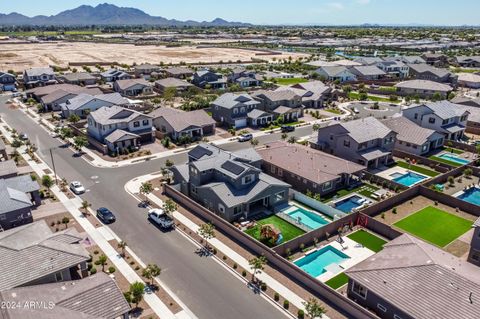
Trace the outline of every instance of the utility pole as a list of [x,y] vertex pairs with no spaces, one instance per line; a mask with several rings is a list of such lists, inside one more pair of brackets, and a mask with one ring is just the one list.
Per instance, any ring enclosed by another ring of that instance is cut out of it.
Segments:
[[58,187],[58,183],[56,171],[54,160],[52,149],[52,148],[49,149],[50,153],[51,159],[54,172],[55,182],[55,183]]

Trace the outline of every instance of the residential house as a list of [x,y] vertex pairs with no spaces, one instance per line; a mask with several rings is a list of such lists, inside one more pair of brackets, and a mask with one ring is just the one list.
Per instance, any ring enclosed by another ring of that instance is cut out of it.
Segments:
[[427,62],[422,58],[419,56],[395,56],[393,57],[385,57],[384,60],[387,61],[398,61],[402,62],[406,64],[422,64]]
[[2,318],[11,318],[34,319],[46,318],[53,319],[67,318],[71,319],[90,318],[117,319],[129,319],[130,306],[114,279],[102,272],[101,272],[79,280],[53,283],[24,287],[10,289],[0,292],[0,300],[6,304],[12,304],[29,305],[33,302],[37,305],[43,305],[32,307],[5,307]]
[[132,76],[124,71],[113,68],[99,74],[100,75],[102,80],[106,82],[114,82],[120,80],[132,79]]
[[42,104],[44,111],[61,111],[61,105],[71,99],[81,94],[102,94],[101,90],[97,88],[86,88],[78,87],[72,86],[74,87],[63,89],[59,89],[52,92],[40,98],[40,103]]
[[357,78],[347,67],[343,66],[323,66],[325,67],[321,67],[315,71],[322,78],[329,81],[338,81],[340,82],[355,81],[358,79]]
[[349,69],[350,72],[354,74],[357,78],[359,80],[377,80],[383,78],[388,74],[382,70],[375,65],[363,65],[361,66],[355,66]]
[[392,155],[391,153],[394,148],[397,133],[386,126],[380,121],[372,116],[367,118],[355,120],[347,122],[333,122],[326,126],[319,129],[317,138],[309,141],[312,147],[370,168],[377,168],[383,165],[389,165],[392,161]]
[[383,58],[379,57],[358,57],[360,58],[355,58],[353,61],[358,63],[362,65],[363,66],[367,66],[376,65],[376,64],[384,61]]
[[53,233],[44,219],[32,223],[4,231],[0,233],[0,271],[2,278],[0,282],[0,291],[4,291],[9,289],[49,283],[68,281],[76,277],[84,277],[88,276],[87,263],[91,258],[87,250],[79,243],[83,239],[73,227]]
[[480,56],[456,56],[454,59],[454,61],[458,66],[463,67],[472,68],[476,68],[480,67]]
[[285,123],[298,121],[299,118],[303,116],[303,111],[304,107],[302,103],[302,97],[295,93],[295,91],[290,89],[284,89],[275,91],[265,90],[256,91],[251,95],[254,99],[260,102],[258,108],[274,115],[274,119],[281,117]]
[[27,97],[32,98],[41,103],[42,98],[59,90],[62,90],[66,92],[79,94],[80,93],[85,93],[100,94],[103,92],[97,88],[86,88],[81,86],[68,84],[55,84],[53,85],[33,88],[25,91]]
[[333,99],[334,98],[332,94],[333,91],[331,87],[326,85],[320,81],[310,81],[287,86],[289,87],[281,87],[277,89],[277,91],[286,89],[294,91],[297,95],[301,97],[303,106],[306,108],[320,108],[324,107],[325,103]]
[[443,67],[448,66],[448,58],[445,54],[431,53],[426,53],[420,56],[422,57],[420,58],[424,59],[427,64],[432,65],[438,67]]
[[471,263],[480,267],[480,217],[478,218],[477,218],[473,225],[474,230],[473,231],[473,235],[470,244],[470,248],[467,261]]
[[120,93],[110,93],[108,94],[91,95],[89,94],[80,94],[68,100],[64,103],[60,104],[60,107],[62,112],[62,116],[67,119],[73,114],[77,115],[82,118],[84,118],[89,114],[94,111],[100,108],[105,106],[107,107],[115,105],[120,106],[126,106],[130,105],[129,100],[121,96]]
[[473,265],[435,246],[422,241],[408,234],[404,234],[384,245],[381,251],[346,270],[345,274],[349,277],[347,292],[348,297],[373,312],[382,319],[408,319],[419,318],[426,319],[449,318],[476,319],[480,311],[480,305],[475,298],[480,295],[480,269]]
[[3,140],[1,138],[0,140],[0,161],[4,160],[8,160],[8,156],[6,146]]
[[416,155],[421,156],[439,148],[443,147],[444,141],[444,135],[432,129],[425,128],[420,126],[403,116],[397,116],[382,121],[382,123],[393,131],[397,133],[397,136],[395,144],[395,149]]
[[467,106],[478,107],[480,108],[480,97],[472,98],[465,96],[455,96],[454,98],[450,100],[452,103],[457,104],[463,105]]
[[149,95],[153,93],[153,87],[152,83],[148,82],[142,78],[134,78],[136,79],[131,79],[119,80],[115,81],[113,88],[117,92],[124,96],[128,96],[132,97],[140,95]]
[[398,94],[403,96],[407,95],[412,96],[416,96],[424,98],[428,98],[432,97],[437,94],[444,98],[448,97],[449,93],[454,89],[449,85],[442,83],[435,82],[427,80],[408,80],[396,84],[395,86]]
[[184,92],[188,90],[189,88],[194,86],[192,84],[186,81],[176,78],[171,77],[167,78],[161,79],[155,81],[155,89],[160,93],[164,93],[167,88],[175,88],[178,94],[179,93]]
[[[32,208],[41,204],[41,200],[39,192],[40,188],[39,184],[35,181],[33,181],[30,175],[26,175],[14,176],[11,168],[10,167],[10,172],[4,171],[5,176],[12,176],[14,177],[2,178],[0,180],[0,196],[2,204],[0,208],[0,229],[8,229],[16,227],[20,225],[31,223],[33,221],[31,213]],[[7,170],[6,164],[2,164],[5,170]]]
[[168,68],[165,70],[164,71],[167,77],[170,77],[182,79],[187,79],[193,76],[194,71],[192,69],[184,67],[170,67],[172,68]]
[[12,74],[0,71],[0,91],[16,91],[16,76]]
[[462,108],[469,112],[469,113],[466,124],[465,132],[474,134],[479,135],[480,135],[480,108],[472,106],[470,106],[462,105]]
[[208,144],[200,144],[188,153],[189,159],[188,164],[178,165],[171,168],[175,185],[185,194],[214,213],[230,222],[237,220],[242,217],[248,219],[260,213],[273,212],[278,207],[288,203],[288,197],[289,185],[262,172],[260,168],[262,158],[252,149],[244,150],[233,153],[227,152],[215,146]]
[[273,114],[265,114],[265,116],[253,119],[249,118],[248,114],[258,108],[261,103],[246,93],[240,94],[226,93],[223,94],[211,103],[211,110],[213,119],[220,123],[220,124],[228,127],[232,127],[236,129],[245,127],[249,125],[258,126],[258,123],[269,124],[273,119]]
[[102,107],[95,111],[90,113],[87,117],[88,126],[87,131],[89,136],[106,145],[111,152],[116,152],[122,149],[137,147],[142,143],[153,142],[155,138],[152,123],[152,117],[136,111],[117,106]]
[[32,68],[24,70],[23,77],[23,81],[26,88],[31,88],[40,86],[44,86],[54,84],[58,83],[57,82],[53,69],[49,67],[43,68]]
[[263,78],[261,75],[257,75],[254,71],[248,70],[242,67],[238,67],[240,68],[234,68],[231,73],[228,77],[228,81],[232,83],[238,84],[240,87],[244,88],[253,87],[261,85]]
[[97,80],[97,78],[89,73],[85,72],[75,72],[73,73],[68,73],[58,76],[58,79],[63,83],[86,86],[95,85]]
[[309,191],[315,194],[322,196],[353,185],[359,178],[353,178],[353,175],[359,175],[366,167],[349,161],[302,145],[283,142],[274,142],[265,145],[265,147],[257,150],[263,161],[262,168],[264,172],[289,184],[296,190],[303,193]]
[[454,140],[458,140],[463,137],[469,113],[465,106],[455,104],[445,100],[444,101],[425,103],[416,105],[403,109],[403,116],[418,124],[422,127],[432,129],[444,135],[446,139]]
[[157,73],[160,71],[160,67],[155,65],[149,64],[143,64],[139,65],[136,65],[134,68],[135,76],[140,77],[142,77],[148,80],[152,74],[153,72]]
[[409,66],[404,63],[400,61],[383,61],[376,64],[377,67],[382,70],[388,74],[397,78],[405,78],[409,76]]
[[472,73],[461,73],[459,74],[458,75],[458,84],[461,86],[470,88],[475,89],[479,89],[480,87],[480,75],[479,75]]
[[17,176],[18,174],[18,169],[16,165],[14,160],[7,160],[9,159],[0,162],[0,179],[6,179]]
[[215,73],[206,69],[201,70],[197,71],[193,74],[192,83],[195,85],[202,88],[206,88],[208,87],[214,89],[225,89],[227,86],[227,80],[221,74]]
[[455,84],[457,81],[457,76],[450,72],[446,69],[437,68],[427,64],[414,64],[410,66],[410,75],[416,79],[433,81],[443,83],[451,83]]
[[193,141],[201,139],[205,136],[211,135],[215,133],[215,126],[216,122],[203,110],[198,110],[187,112],[168,107],[162,107],[156,109],[149,114],[153,119],[153,124],[159,134],[161,134],[161,137],[168,136],[175,141],[186,137],[188,141]]

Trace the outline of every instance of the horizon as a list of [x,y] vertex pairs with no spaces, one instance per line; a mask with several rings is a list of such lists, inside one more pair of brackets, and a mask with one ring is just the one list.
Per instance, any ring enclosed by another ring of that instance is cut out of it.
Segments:
[[[299,10],[293,13],[284,6],[285,1],[265,0],[261,2],[250,0],[245,0],[240,3],[218,3],[212,0],[206,0],[201,3],[192,0],[178,0],[175,4],[165,1],[145,0],[141,1],[121,0],[110,3],[103,0],[86,0],[79,4],[76,0],[66,0],[61,3],[51,0],[38,1],[27,0],[16,3],[9,3],[7,11],[0,10],[4,14],[15,12],[30,17],[41,15],[49,16],[84,5],[96,6],[105,3],[142,10],[149,15],[179,20],[211,21],[216,18],[220,18],[230,21],[248,23],[256,25],[317,26],[360,26],[364,24],[386,26],[444,26],[448,27],[471,26],[479,26],[478,13],[480,9],[480,2],[468,0],[459,0],[454,3],[449,2],[439,5],[433,0],[418,1],[408,0],[401,1],[395,0],[340,0],[336,1],[322,0],[298,0],[295,6],[309,8],[306,12]],[[463,10],[452,16],[452,10],[467,6],[471,6],[470,10]],[[256,8],[255,12],[250,11],[246,14],[242,14],[242,8]],[[431,11],[435,5],[435,14],[426,15],[424,11]],[[409,19],[405,20],[402,13],[408,11]],[[401,14],[392,16],[391,12],[399,10]],[[275,15],[271,15],[271,7],[275,7]],[[388,14],[391,20],[387,21],[383,16]],[[415,10],[410,10],[408,5],[415,6]],[[179,6],[178,1],[182,1],[183,5]]]

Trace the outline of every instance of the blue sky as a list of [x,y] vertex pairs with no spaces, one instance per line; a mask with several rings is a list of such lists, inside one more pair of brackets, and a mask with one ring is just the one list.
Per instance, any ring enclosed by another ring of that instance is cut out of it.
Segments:
[[[120,6],[136,7],[152,15],[160,16],[182,20],[210,20],[219,17],[232,21],[239,21],[260,24],[359,24],[364,23],[405,24],[470,25],[480,25],[480,0],[457,0],[453,1],[445,0],[111,0],[110,3]],[[64,10],[76,7],[82,4],[95,5],[106,1],[85,0],[81,1],[69,0],[22,0],[12,1],[2,0],[5,5],[0,8],[2,13],[17,12],[30,16],[39,14],[52,15]]]

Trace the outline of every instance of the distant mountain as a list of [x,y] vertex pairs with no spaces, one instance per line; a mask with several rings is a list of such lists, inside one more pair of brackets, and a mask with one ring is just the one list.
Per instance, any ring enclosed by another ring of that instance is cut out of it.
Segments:
[[215,19],[210,22],[206,21],[201,22],[193,21],[181,21],[162,17],[152,16],[138,9],[134,8],[119,7],[111,4],[100,4],[95,7],[83,5],[73,9],[61,12],[56,15],[48,16],[38,15],[40,16],[29,17],[18,13],[0,14],[0,25],[31,25],[42,26],[46,25],[69,26],[96,25],[145,25],[168,26],[247,26],[251,25],[240,22],[231,22],[218,18]]

